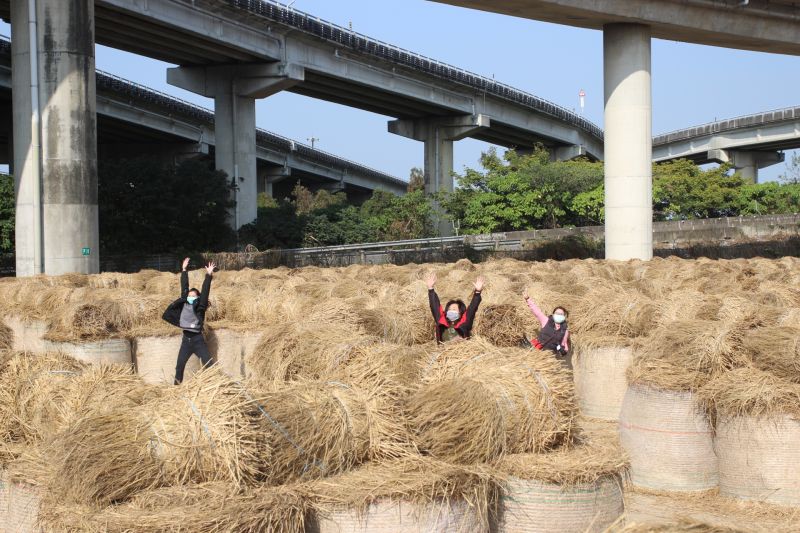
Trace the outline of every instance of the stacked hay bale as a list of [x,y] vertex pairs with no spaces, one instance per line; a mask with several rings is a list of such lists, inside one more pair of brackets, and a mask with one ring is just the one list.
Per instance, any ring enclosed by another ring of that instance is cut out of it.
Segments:
[[468,531],[477,533],[489,531],[488,505],[493,498],[493,485],[487,469],[464,467],[419,456],[410,456],[380,464],[373,464],[342,474],[307,484],[304,488],[316,513],[312,530],[322,533],[354,532],[399,533]]
[[605,443],[586,443],[573,448],[566,448],[542,454],[518,454],[506,456],[496,464],[497,474],[501,479],[502,492],[495,531],[509,533],[580,531],[601,532],[618,521],[624,510],[622,474],[627,466],[624,456],[616,446]]
[[[579,442],[578,415],[611,420],[620,417],[622,442],[631,456],[633,488],[697,491],[716,486],[714,451],[743,440],[726,420],[763,419],[758,408],[741,408],[718,393],[727,379],[744,380],[743,368],[772,375],[757,382],[769,391],[750,403],[769,402],[775,439],[792,439],[788,391],[796,382],[800,295],[789,286],[799,280],[796,261],[691,261],[658,259],[648,262],[565,261],[532,264],[511,260],[445,265],[249,270],[215,273],[205,334],[218,368],[193,375],[194,357],[180,388],[147,386],[171,383],[181,333],[160,319],[165,306],[179,295],[178,275],[152,272],[0,281],[5,324],[38,324],[40,331],[29,335],[33,349],[57,348],[68,373],[22,371],[25,358],[14,354],[5,374],[0,360],[0,398],[15,398],[0,412],[1,456],[10,481],[35,490],[28,506],[23,489],[17,490],[20,509],[40,507],[41,524],[54,531],[198,530],[253,529],[301,530],[306,510],[322,530],[488,530],[496,506],[504,510],[492,525],[504,531],[600,530],[621,513],[619,483],[626,460],[617,447]],[[477,275],[487,278],[472,340],[436,346],[424,278],[433,269],[440,279],[436,289],[443,301],[459,295],[467,301]],[[518,348],[522,334],[535,335],[539,324],[520,297],[525,288],[546,312],[558,305],[568,309],[576,373],[570,374],[548,353]],[[754,498],[771,488],[790,495],[792,479],[774,474],[748,494],[725,468],[743,460],[730,452],[719,462],[723,495]],[[122,343],[129,343],[140,376],[134,388],[121,375],[93,371],[63,356],[68,353],[89,363],[126,360]],[[752,441],[737,448],[753,455],[762,443]],[[190,286],[200,286],[204,272],[190,272]],[[104,382],[129,392],[112,395]],[[85,401],[71,392],[80,381]]]
[[573,388],[569,374],[552,355],[536,351],[498,348],[479,338],[464,342],[451,343],[442,348],[423,372],[422,385],[410,395],[408,402],[409,420],[420,449],[434,457],[456,463],[467,464],[492,460],[509,453],[525,453],[543,451],[570,440],[576,413]]
[[730,497],[800,507],[800,448],[797,443],[800,438],[800,385],[755,368],[742,368],[723,374],[700,389],[699,394],[710,406],[716,416],[716,429],[714,437],[714,448],[719,459],[720,493]]

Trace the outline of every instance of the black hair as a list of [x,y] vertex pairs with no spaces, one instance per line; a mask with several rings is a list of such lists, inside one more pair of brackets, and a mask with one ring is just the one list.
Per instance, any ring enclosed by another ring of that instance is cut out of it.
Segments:
[[448,301],[444,308],[445,314],[452,304],[457,304],[458,306],[460,315],[463,316],[466,312],[467,307],[465,303],[460,299],[454,299],[449,301]]
[[200,291],[198,289],[194,288],[190,288],[187,294],[193,292],[195,292],[199,297],[200,295]]
[[559,309],[563,310],[564,312],[565,317],[567,317],[568,319],[569,314],[568,310],[564,307],[562,306],[558,306],[553,309],[553,315]]

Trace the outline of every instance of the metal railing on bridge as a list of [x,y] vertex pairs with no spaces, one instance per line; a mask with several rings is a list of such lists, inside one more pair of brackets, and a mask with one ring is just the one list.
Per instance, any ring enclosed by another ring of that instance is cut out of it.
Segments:
[[[598,139],[603,140],[603,131],[600,127],[563,107],[544,99],[494,80],[375,39],[323,20],[310,14],[287,7],[273,0],[223,0],[228,5],[254,14],[273,22],[303,31],[357,52],[373,56],[422,72],[519,104],[568,123],[585,131]],[[185,0],[194,4],[197,0]]]
[[790,107],[720,120],[677,130],[657,135],[653,139],[653,145],[656,146],[676,141],[684,140],[749,127],[793,120],[800,120],[800,107]]

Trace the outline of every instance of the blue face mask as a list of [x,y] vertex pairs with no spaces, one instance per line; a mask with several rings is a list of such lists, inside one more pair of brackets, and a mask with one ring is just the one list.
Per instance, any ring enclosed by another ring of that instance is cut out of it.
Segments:
[[197,297],[195,296],[188,296],[187,299],[187,303],[190,303],[188,304],[193,305],[197,299]]
[[460,315],[459,311],[452,310],[448,310],[446,313],[446,317],[449,321],[453,322],[457,321],[460,317]]
[[554,314],[553,317],[554,322],[558,324],[560,324],[564,322],[566,318],[566,316],[561,314]]

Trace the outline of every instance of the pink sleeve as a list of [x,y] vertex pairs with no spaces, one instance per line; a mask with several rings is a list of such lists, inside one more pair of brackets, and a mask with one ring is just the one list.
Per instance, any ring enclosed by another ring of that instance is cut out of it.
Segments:
[[547,324],[548,318],[530,297],[527,301],[527,304],[531,311],[536,317],[540,322],[541,326],[543,327]]

